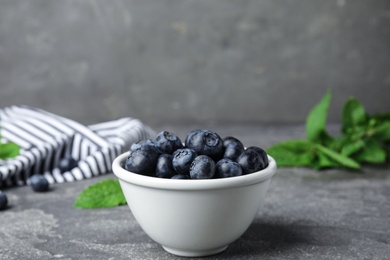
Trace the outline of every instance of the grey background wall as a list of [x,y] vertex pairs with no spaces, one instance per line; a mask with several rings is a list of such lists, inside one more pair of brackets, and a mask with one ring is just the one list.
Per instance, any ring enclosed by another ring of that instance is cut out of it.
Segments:
[[0,107],[22,104],[38,107],[86,123],[92,123],[127,116],[137,117],[152,125],[168,122],[201,122],[256,123],[303,122],[310,109],[329,88],[333,94],[330,121],[339,121],[343,102],[351,95],[362,101],[371,114],[390,109],[390,0],[304,0],[300,1],[286,0],[213,0],[163,0],[155,1],[133,0],[64,0],[60,1],[40,0],[0,0]]

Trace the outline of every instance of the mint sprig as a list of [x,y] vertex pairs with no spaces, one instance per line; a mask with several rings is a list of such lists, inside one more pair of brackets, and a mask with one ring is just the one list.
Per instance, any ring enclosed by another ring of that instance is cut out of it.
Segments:
[[112,179],[106,179],[89,186],[80,193],[77,198],[74,204],[74,207],[79,208],[99,208],[112,207],[126,204],[126,200],[124,196],[118,180]]
[[308,167],[316,169],[331,168],[346,168],[356,170],[360,169],[362,163],[384,163],[390,156],[390,113],[385,113],[374,115],[367,114],[362,104],[355,98],[351,97],[345,102],[342,113],[342,119],[341,134],[338,136],[331,136],[326,129],[326,123],[328,111],[331,100],[331,93],[328,91],[318,104],[310,111],[306,121],[306,133],[307,139],[301,140],[290,140],[276,144],[267,149],[267,152],[274,157],[280,167]]

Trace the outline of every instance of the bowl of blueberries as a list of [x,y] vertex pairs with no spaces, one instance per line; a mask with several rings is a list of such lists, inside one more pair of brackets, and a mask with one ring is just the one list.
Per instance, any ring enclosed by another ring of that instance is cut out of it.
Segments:
[[148,139],[132,144],[129,151],[118,156],[113,162],[113,172],[119,180],[122,189],[131,212],[143,231],[152,239],[159,244],[168,252],[176,255],[190,257],[198,257],[216,254],[222,252],[245,232],[253,221],[265,200],[269,184],[276,170],[276,161],[262,149],[256,146],[245,147],[239,139],[231,136],[221,138],[216,132],[209,130],[196,129],[189,132],[186,136],[184,142],[174,133],[167,131],[160,132],[154,140]]

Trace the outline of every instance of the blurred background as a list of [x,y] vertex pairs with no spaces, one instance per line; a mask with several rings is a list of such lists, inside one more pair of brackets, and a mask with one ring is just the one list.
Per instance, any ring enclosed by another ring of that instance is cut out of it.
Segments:
[[258,124],[303,123],[309,111],[322,97],[328,89],[332,91],[333,97],[328,121],[336,123],[340,120],[342,105],[349,96],[357,97],[371,114],[390,110],[390,0],[300,0],[239,0],[165,0],[153,1],[131,0],[64,0],[60,1],[40,0],[0,0],[0,108],[15,105],[29,105],[88,124],[129,116],[138,118],[152,126],[170,123],[214,124]]

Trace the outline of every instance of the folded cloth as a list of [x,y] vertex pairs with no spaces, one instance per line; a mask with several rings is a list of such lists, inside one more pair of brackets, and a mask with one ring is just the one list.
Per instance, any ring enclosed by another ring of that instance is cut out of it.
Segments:
[[[48,112],[40,109],[26,106],[13,106],[0,109],[0,122],[2,142],[14,142],[20,146],[20,155],[14,158],[0,161],[0,187],[19,186],[27,184],[29,177],[36,174],[41,174],[51,183],[71,182],[89,178],[111,172],[111,165],[114,158],[128,149],[132,143],[155,136],[155,132],[148,126],[137,119],[129,117],[86,126],[74,121]],[[66,172],[61,173],[58,167],[59,161],[67,157],[71,157],[78,161],[78,166]]]

